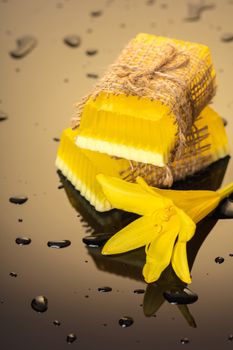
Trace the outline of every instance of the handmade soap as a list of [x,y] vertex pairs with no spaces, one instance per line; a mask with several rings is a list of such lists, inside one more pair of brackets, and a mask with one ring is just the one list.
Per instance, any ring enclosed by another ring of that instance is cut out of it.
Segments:
[[209,103],[215,93],[215,74],[208,47],[203,45],[141,33],[136,36],[124,49],[114,64],[112,64],[90,94],[84,98],[78,105],[78,112],[73,121],[73,128],[79,127],[79,132],[75,142],[79,147],[104,153],[137,162],[160,167],[164,167],[179,159],[183,153],[187,140],[192,141],[202,138],[193,128],[193,124],[203,108]]

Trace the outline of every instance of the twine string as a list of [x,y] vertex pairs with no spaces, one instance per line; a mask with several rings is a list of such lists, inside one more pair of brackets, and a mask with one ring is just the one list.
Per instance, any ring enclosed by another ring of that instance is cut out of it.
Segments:
[[[169,72],[182,68],[188,65],[190,59],[187,53],[183,51],[179,50],[174,46],[170,44],[166,44],[168,49],[163,53],[165,54],[159,56],[158,62],[153,66],[149,68],[141,66],[133,66],[126,64],[117,63],[112,65],[111,67],[117,76],[122,79],[123,85],[123,89],[126,94],[132,93],[139,96],[143,96],[147,95],[147,90],[153,88],[151,85],[151,81],[157,78],[162,78],[171,80],[176,83],[180,85],[184,88],[184,83],[182,79],[178,79],[175,75],[169,74]],[[175,60],[178,55],[180,59],[177,63]]]

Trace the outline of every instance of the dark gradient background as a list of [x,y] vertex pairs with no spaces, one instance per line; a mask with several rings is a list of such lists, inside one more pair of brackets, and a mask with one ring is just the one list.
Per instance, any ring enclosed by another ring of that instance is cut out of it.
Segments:
[[[68,347],[85,350],[94,349],[162,349],[232,349],[233,342],[227,339],[233,332],[233,257],[229,256],[233,251],[233,236],[232,221],[210,218],[200,225],[195,240],[189,245],[189,257],[192,268],[193,281],[190,288],[198,294],[199,300],[194,304],[182,309],[161,299],[161,291],[169,287],[169,283],[178,283],[170,272],[162,278],[159,285],[147,290],[145,295],[132,292],[137,288],[147,288],[140,276],[143,263],[143,251],[113,258],[103,258],[95,247],[88,250],[81,240],[90,225],[96,231],[108,231],[115,225],[115,230],[129,220],[122,213],[116,212],[101,216],[91,210],[65,181],[65,189],[58,189],[60,182],[54,165],[58,144],[52,138],[59,137],[63,128],[67,127],[74,111],[73,104],[89,91],[95,80],[87,77],[88,72],[102,75],[107,65],[111,64],[125,44],[140,31],[204,43],[210,47],[217,73],[218,90],[212,106],[229,122],[226,127],[232,149],[233,145],[232,115],[233,103],[232,89],[233,41],[225,42],[220,38],[226,33],[232,33],[233,1],[204,1],[214,5],[202,12],[199,19],[188,20],[188,2],[184,1],[98,0],[57,0],[0,0],[0,58],[1,62],[0,109],[8,115],[8,119],[0,123],[1,157],[0,182],[1,186],[0,203],[1,212],[0,277],[0,346],[2,350],[37,350],[64,349]],[[226,160],[179,186],[192,185],[205,188],[216,188],[233,180],[233,164],[230,158],[228,165]],[[35,36],[39,43],[28,55],[18,60],[10,57],[9,53],[15,46],[15,39],[27,34]],[[48,299],[48,310],[44,313],[36,313],[31,307],[31,300],[38,295],[45,295]],[[71,239],[71,246],[60,250],[47,248],[47,240]],[[79,48],[70,48],[62,42],[67,34],[79,34],[82,40]],[[9,203],[9,196],[24,195],[30,199],[22,206]],[[134,325],[124,329],[118,325],[118,320],[125,315],[133,317]],[[29,236],[33,242],[27,246],[19,246],[14,242],[17,236]],[[66,335],[73,331],[78,339],[72,344],[66,344]],[[112,293],[99,293],[97,288],[105,285],[112,287]],[[98,53],[92,57],[85,54],[86,49],[97,49]],[[221,255],[225,260],[223,264],[216,264],[214,259]],[[91,11],[101,10],[99,17],[91,17]],[[184,345],[179,341],[186,336],[190,342]],[[52,325],[55,318],[61,322],[60,326]],[[154,317],[145,317],[144,312],[157,315]],[[75,206],[81,213],[81,218],[76,215]],[[19,275],[14,278],[9,275],[13,271]],[[203,237],[211,231],[201,246]]]

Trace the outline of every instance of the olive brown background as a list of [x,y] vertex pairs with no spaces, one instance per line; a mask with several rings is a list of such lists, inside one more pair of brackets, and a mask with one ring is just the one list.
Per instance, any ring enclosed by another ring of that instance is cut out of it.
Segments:
[[[136,288],[146,289],[145,283],[128,272],[125,264],[119,266],[120,272],[102,265],[101,258],[94,258],[81,241],[86,229],[69,201],[63,188],[59,189],[59,180],[54,163],[61,131],[68,126],[75,110],[74,104],[90,90],[96,79],[87,76],[91,74],[102,75],[108,65],[112,63],[125,44],[139,32],[143,32],[203,43],[210,47],[217,74],[218,87],[213,106],[228,123],[226,128],[232,150],[233,146],[232,113],[233,109],[232,81],[233,49],[233,1],[210,1],[92,0],[65,0],[61,1],[47,0],[0,0],[0,68],[1,72],[0,91],[0,111],[8,118],[0,123],[1,161],[0,183],[1,187],[0,204],[1,210],[0,281],[0,345],[2,350],[21,349],[64,349],[68,346],[79,349],[178,349],[184,347],[191,349],[231,349],[233,342],[228,339],[233,332],[233,281],[232,277],[233,261],[233,242],[232,221],[219,219],[197,253],[192,270],[193,281],[190,288],[198,294],[199,300],[188,308],[195,319],[197,327],[190,327],[176,306],[165,302],[156,313],[156,317],[145,317],[143,311],[143,295],[133,293]],[[9,53],[16,48],[16,40],[26,34],[37,38],[37,46],[23,58],[13,58]],[[38,295],[45,295],[48,299],[48,310],[44,313],[37,313],[31,307],[31,300]],[[72,245],[63,249],[49,249],[46,241],[69,239]],[[70,47],[63,42],[64,37],[75,33],[82,39],[79,47]],[[118,321],[124,314],[134,318],[133,326],[124,329],[119,326]],[[28,201],[21,206],[10,203],[9,198],[17,195],[28,196]],[[29,246],[19,246],[14,242],[17,236],[28,236],[33,240]],[[230,159],[224,178],[223,185],[233,180],[233,165]],[[76,334],[77,340],[72,344],[67,344],[66,335],[72,332]],[[98,288],[105,285],[112,287],[112,293],[99,293]],[[194,17],[189,4],[201,5],[201,9]],[[216,264],[214,259],[218,256],[224,257],[224,263]],[[94,55],[88,55],[86,50],[98,50]],[[180,340],[186,337],[190,341],[183,345]],[[61,322],[60,327],[53,324],[55,318]],[[9,276],[12,271],[17,272],[17,277]]]

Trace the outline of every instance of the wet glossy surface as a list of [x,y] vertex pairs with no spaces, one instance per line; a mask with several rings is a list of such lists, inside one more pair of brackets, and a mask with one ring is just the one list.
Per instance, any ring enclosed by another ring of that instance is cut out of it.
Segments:
[[[166,269],[157,283],[147,286],[143,281],[142,272],[145,256],[143,249],[124,254],[110,257],[101,255],[101,247],[89,247],[82,242],[83,237],[92,236],[99,238],[98,234],[110,235],[134,220],[136,216],[118,211],[102,214],[96,212],[73,188],[65,179],[57,174],[54,163],[62,129],[68,126],[74,111],[74,103],[89,92],[97,77],[102,75],[107,65],[112,63],[128,40],[141,31],[204,43],[210,46],[218,77],[218,89],[213,106],[227,122],[226,129],[233,149],[232,115],[233,111],[232,82],[232,41],[223,36],[232,32],[233,1],[212,1],[213,7],[191,12],[186,1],[119,0],[53,1],[8,0],[0,2],[0,43],[1,71],[0,108],[2,121],[0,125],[1,148],[0,199],[1,215],[0,220],[1,234],[0,257],[0,320],[1,326],[0,347],[4,350],[49,350],[53,349],[114,350],[148,349],[173,350],[185,348],[194,350],[219,349],[232,349],[233,333],[233,257],[232,219],[218,220],[217,212],[199,224],[195,235],[188,247],[188,258],[192,273],[192,283],[188,288],[198,295],[198,300],[190,305],[171,305],[164,297],[165,291],[182,290],[187,287],[177,279],[170,267]],[[175,184],[175,188],[215,189],[233,180],[233,160],[226,158],[191,179]],[[37,46],[18,61],[8,54],[14,48],[17,39],[27,35],[37,38]],[[46,245],[48,241],[60,242],[66,239],[72,244],[64,249],[51,249]],[[134,320],[131,326],[124,329],[119,325],[119,320],[126,315]],[[28,201],[19,206],[9,202],[9,197],[27,197]],[[15,239],[29,236],[32,243],[25,247],[16,244]],[[45,298],[34,301],[33,307],[46,307],[46,312],[36,312],[30,303],[39,296]],[[98,288],[111,287],[111,292],[100,292]],[[99,52],[94,55],[87,55],[86,51],[95,49]],[[73,40],[70,46],[63,42],[67,36]],[[225,261],[220,264],[215,262],[215,257],[222,257]],[[145,293],[135,293],[135,290],[145,290]]]

